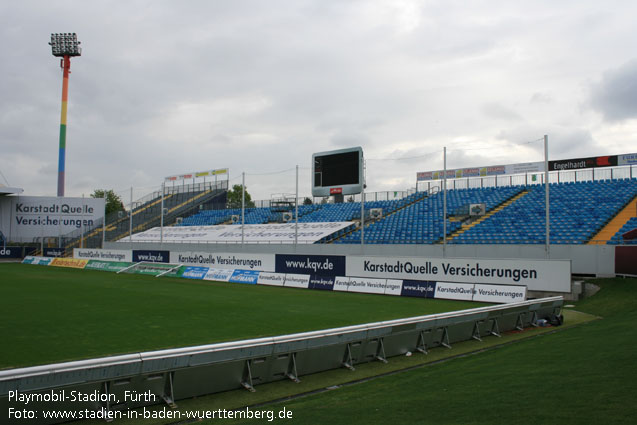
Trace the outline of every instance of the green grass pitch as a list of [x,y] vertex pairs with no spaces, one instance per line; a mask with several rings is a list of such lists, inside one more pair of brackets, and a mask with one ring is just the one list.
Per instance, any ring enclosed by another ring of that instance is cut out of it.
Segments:
[[29,265],[0,263],[0,332],[3,348],[0,352],[0,368],[4,369],[119,354],[271,336],[478,307],[478,303],[346,293],[179,279]]

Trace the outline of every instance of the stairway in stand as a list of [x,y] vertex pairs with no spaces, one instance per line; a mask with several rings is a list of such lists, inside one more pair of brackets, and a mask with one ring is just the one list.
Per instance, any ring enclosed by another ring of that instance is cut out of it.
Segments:
[[[447,242],[460,235],[468,230],[473,227],[484,221],[498,212],[502,210],[529,193],[527,190],[524,190],[519,193],[505,201],[489,212],[471,223],[462,225],[462,227],[447,237]],[[438,242],[442,244],[442,241]]]

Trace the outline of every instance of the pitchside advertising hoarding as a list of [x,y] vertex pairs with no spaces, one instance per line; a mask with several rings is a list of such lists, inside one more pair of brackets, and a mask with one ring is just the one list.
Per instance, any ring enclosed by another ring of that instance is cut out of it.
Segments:
[[403,280],[400,296],[443,299],[481,302],[492,303],[507,303],[524,301],[526,299],[527,291],[525,286],[476,284],[444,282],[419,281]]
[[276,264],[275,271],[278,273],[287,273],[332,276],[345,276],[345,268],[346,256],[324,255],[290,255],[276,254]]
[[16,259],[22,258],[32,254],[36,251],[36,247],[12,246],[8,246],[0,245],[0,258],[9,259],[7,258]]
[[165,263],[169,263],[170,252],[166,250],[132,250],[132,262],[150,262]]
[[32,242],[35,238],[64,236],[82,229],[87,230],[92,229],[101,224],[104,214],[104,198],[90,198],[14,196],[0,198],[0,230],[8,240],[16,242]]
[[196,279],[200,280],[204,279],[210,269],[207,267],[186,267],[183,271],[181,275],[182,278]]
[[98,249],[90,249],[74,248],[73,253],[73,257],[79,259],[99,260],[106,261],[132,262],[132,250],[120,250]]
[[482,259],[449,259],[418,257],[396,257],[392,258],[371,256],[347,256],[346,275],[376,278],[383,278],[425,281],[492,284],[525,286],[530,290],[538,291],[571,292],[571,265],[570,260],[504,260]]
[[198,266],[206,266],[214,268],[244,269],[275,272],[275,254],[255,254],[231,253],[189,252],[174,252],[170,251],[170,263]]

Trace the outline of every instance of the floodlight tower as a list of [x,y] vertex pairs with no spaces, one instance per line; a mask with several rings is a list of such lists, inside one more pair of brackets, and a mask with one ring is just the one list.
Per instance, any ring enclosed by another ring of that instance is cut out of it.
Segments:
[[52,50],[52,54],[57,57],[61,57],[60,64],[63,71],[63,79],[62,100],[59,145],[58,177],[57,196],[64,197],[65,181],[65,161],[66,139],[67,106],[68,92],[68,83],[70,71],[70,57],[75,56],[81,56],[81,52],[80,43],[77,39],[76,33],[52,33],[50,43]]

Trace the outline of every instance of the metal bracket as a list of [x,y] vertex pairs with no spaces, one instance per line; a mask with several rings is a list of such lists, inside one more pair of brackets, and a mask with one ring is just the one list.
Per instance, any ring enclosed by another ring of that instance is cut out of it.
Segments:
[[533,311],[531,320],[530,325],[534,327],[538,327],[538,319],[537,312],[535,311]]
[[[425,331],[420,331],[418,339],[416,346],[416,350],[424,354],[428,354],[427,348],[424,335]],[[428,330],[427,332],[429,333],[432,331]]]
[[521,314],[518,314],[516,322],[515,329],[519,331],[523,331],[524,329],[524,325],[522,317],[524,313],[519,313]]
[[241,384],[243,387],[251,392],[255,392],[256,390],[254,389],[251,371],[251,360],[247,360],[244,367],[243,378],[242,376]]
[[449,341],[447,326],[441,329],[443,329],[443,333],[441,338],[440,345],[450,349],[452,348]]
[[345,350],[344,357],[342,363],[342,365],[352,371],[356,370],[355,369],[353,365],[353,361],[351,351],[351,347],[350,343],[348,343]]
[[388,361],[386,360],[386,356],[384,346],[383,338],[379,338],[378,341],[378,346],[375,358],[386,364]]
[[478,341],[482,341],[480,331],[479,325],[480,321],[476,321],[474,325],[473,331],[472,334],[472,338]]
[[106,395],[105,410],[105,414],[106,412],[105,418],[104,418],[106,422],[112,422],[113,418],[110,414],[110,397],[107,396],[110,394],[109,388],[109,384],[108,382],[104,382],[103,384],[104,388],[104,394]]
[[174,372],[168,372],[166,377],[166,381],[162,398],[167,405],[173,409],[178,408],[174,400],[174,393],[173,386]]
[[291,353],[290,360],[288,364],[288,367],[286,375],[287,377],[296,383],[300,383],[301,382],[298,376],[297,368],[296,363],[296,353]]
[[497,337],[501,337],[497,320],[497,318],[494,318],[490,320],[492,320],[492,324],[491,329],[489,332],[489,334]]
[[180,264],[176,266],[155,276],[157,278],[165,275],[171,272],[180,268],[184,264]]

